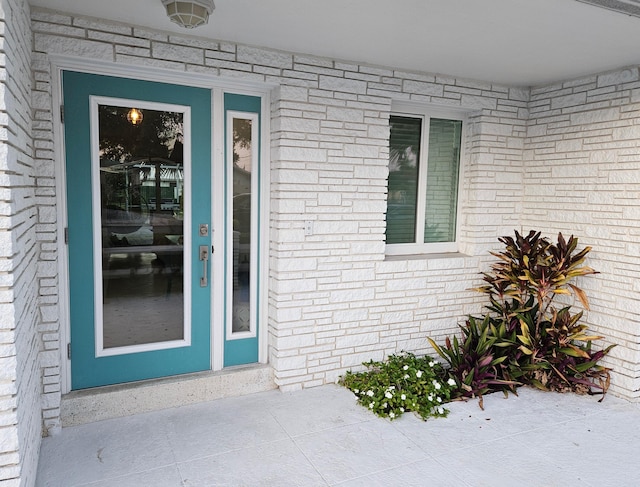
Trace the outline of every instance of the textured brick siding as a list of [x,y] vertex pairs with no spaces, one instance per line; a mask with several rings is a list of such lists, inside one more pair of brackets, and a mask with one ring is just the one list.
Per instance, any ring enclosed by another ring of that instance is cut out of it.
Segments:
[[[273,85],[271,115],[269,295],[268,304],[269,359],[276,372],[276,381],[284,390],[329,383],[349,368],[357,368],[361,362],[403,350],[431,353],[425,337],[443,338],[469,313],[479,313],[483,299],[467,289],[479,283],[479,273],[489,262],[487,251],[499,247],[496,238],[522,228],[533,227],[585,235],[584,243],[598,243],[586,229],[559,217],[553,209],[558,199],[548,202],[534,191],[548,191],[553,174],[560,180],[573,180],[564,160],[549,161],[562,138],[549,132],[551,126],[569,124],[555,119],[563,110],[579,112],[577,104],[592,103],[586,93],[579,93],[579,86],[563,89],[537,90],[530,105],[529,90],[370,66],[188,37],[37,10],[32,15],[34,35],[34,104],[38,178],[38,237],[41,244],[39,275],[42,323],[45,426],[58,427],[60,396],[60,326],[57,309],[56,218],[49,54],[62,54],[138,66],[151,66]],[[462,172],[460,251],[465,255],[385,259],[384,242],[389,123],[392,100],[420,102],[465,109],[468,113]],[[588,317],[593,322],[608,322],[603,332],[631,341],[630,312],[618,312],[619,320],[611,324],[599,310],[599,297],[593,299],[595,310]],[[627,209],[635,200],[627,183],[606,178],[610,187],[618,183],[623,192],[601,191],[601,197],[628,198]],[[630,352],[628,377],[638,376],[634,346],[620,347],[617,356]],[[618,245],[621,261],[633,262],[634,249]],[[604,246],[594,252],[599,270],[611,248]],[[630,396],[635,386],[623,381],[618,390]],[[535,138],[538,119],[548,141]],[[313,221],[313,235],[305,236],[304,221]],[[573,168],[588,175],[591,165],[574,164]],[[627,107],[617,106],[621,120],[628,116]],[[622,297],[610,295],[611,311]],[[587,162],[600,164],[596,156],[587,155]],[[632,135],[617,131],[618,141]],[[582,183],[573,185],[576,192],[583,190]],[[597,216],[593,217],[609,222],[611,216]],[[593,77],[593,90],[600,88]]]
[[614,369],[612,390],[633,398],[640,397],[640,244],[640,79],[637,67],[532,90],[528,136],[525,147],[525,166],[523,228],[538,228],[553,238],[560,232],[579,237],[580,246],[593,246],[587,264],[599,271],[598,275],[585,277],[579,282],[590,298],[591,309],[586,315],[586,322],[607,338],[606,343],[617,343],[608,362]]
[[0,214],[0,306],[2,319],[0,326],[0,483],[7,486],[34,485],[42,426],[41,421],[40,394],[41,382],[38,361],[39,346],[38,323],[37,264],[36,207],[31,114],[31,32],[28,6],[21,0],[3,0],[0,11],[0,21],[3,26],[0,41],[3,47],[0,106],[0,189],[2,210]]
[[[466,313],[478,309],[478,297],[466,289],[475,283],[480,266],[479,258],[441,258],[385,261],[384,242],[388,148],[388,120],[392,99],[465,108],[469,113],[463,174],[464,185],[461,250],[476,256],[495,246],[495,236],[512,231],[520,206],[521,161],[526,125],[527,92],[485,84],[380,68],[179,36],[36,10],[32,16],[35,34],[36,108],[37,138],[50,145],[50,92],[47,54],[67,54],[127,64],[155,66],[278,85],[272,96],[270,258],[269,325],[270,358],[279,386],[304,387],[332,381],[340,374],[366,360],[402,350],[428,352],[426,334],[440,336],[453,330]],[[52,152],[42,152],[39,158],[40,180],[45,191],[40,201],[40,237],[48,252],[43,254],[40,281],[46,330],[45,378],[52,391],[45,403],[45,423],[55,425],[60,400],[55,378],[59,375],[56,300],[54,166]],[[303,229],[306,220],[312,220],[314,234],[306,237]],[[503,177],[508,171],[516,175],[510,179]]]

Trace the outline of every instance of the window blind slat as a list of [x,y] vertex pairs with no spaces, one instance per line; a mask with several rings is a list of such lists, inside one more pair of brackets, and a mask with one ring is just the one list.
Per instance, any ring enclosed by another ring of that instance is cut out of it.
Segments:
[[415,243],[418,177],[418,163],[420,155],[420,143],[422,127],[422,120],[418,118],[391,116],[390,121],[390,155],[388,189],[387,223],[386,240],[388,244],[405,243]]

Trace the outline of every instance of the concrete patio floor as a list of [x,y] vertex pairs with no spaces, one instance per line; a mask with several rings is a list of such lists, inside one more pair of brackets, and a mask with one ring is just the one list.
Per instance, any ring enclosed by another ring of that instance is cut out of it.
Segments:
[[291,486],[474,486],[640,486],[640,406],[608,395],[601,404],[596,397],[549,393],[521,388],[519,396],[487,395],[483,412],[475,401],[450,403],[450,417],[423,421],[409,413],[392,422],[378,417],[356,404],[354,395],[342,387],[330,385],[285,394],[276,390],[66,428],[56,436],[43,439],[37,485],[61,487],[90,486],[94,487]]

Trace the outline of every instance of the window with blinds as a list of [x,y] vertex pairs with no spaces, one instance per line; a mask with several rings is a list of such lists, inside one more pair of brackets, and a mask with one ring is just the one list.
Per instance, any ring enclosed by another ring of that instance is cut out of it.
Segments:
[[422,112],[414,110],[410,113],[401,113],[390,115],[389,167],[386,235],[387,253],[394,254],[455,251],[458,204],[458,193],[461,153],[463,120],[458,116],[435,116],[426,111]]

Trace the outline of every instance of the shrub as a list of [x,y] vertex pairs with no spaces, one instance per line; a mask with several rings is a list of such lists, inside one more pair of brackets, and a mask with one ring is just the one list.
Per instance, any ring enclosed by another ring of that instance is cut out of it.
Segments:
[[470,318],[463,329],[463,341],[447,340],[444,348],[431,341],[432,346],[451,368],[451,373],[461,387],[460,395],[478,396],[494,390],[512,390],[517,384],[528,384],[545,390],[566,391],[589,393],[599,390],[604,396],[610,384],[610,369],[597,364],[611,349],[613,345],[598,351],[592,350],[592,343],[602,337],[588,333],[586,325],[580,323],[583,312],[573,313],[570,306],[557,307],[558,296],[577,297],[585,310],[590,308],[585,292],[571,281],[578,277],[596,274],[593,269],[583,264],[590,246],[576,253],[578,240],[572,236],[566,241],[560,232],[556,244],[540,236],[540,232],[531,231],[527,236],[521,236],[516,230],[515,237],[503,237],[498,240],[506,246],[502,252],[491,252],[499,260],[491,266],[491,271],[483,274],[484,285],[475,289],[489,296],[488,313],[482,318]]
[[440,363],[427,356],[417,357],[409,352],[396,355],[392,355],[384,362],[371,361],[363,364],[369,370],[354,373],[349,370],[338,382],[349,389],[356,395],[358,403],[382,417],[387,417],[392,420],[411,410],[424,420],[430,417],[445,417],[449,411],[442,405],[450,400],[452,390],[457,384],[451,379],[447,380],[447,374]]
[[508,375],[502,372],[502,365],[509,358],[508,354],[511,343],[506,336],[505,330],[498,330],[492,322],[488,315],[482,321],[470,316],[465,325],[460,327],[462,332],[462,338],[459,342],[456,336],[452,342],[448,336],[445,342],[445,347],[439,347],[431,338],[427,338],[438,354],[447,362],[449,375],[455,382],[457,386],[453,393],[453,397],[478,397],[480,401],[480,407],[483,407],[482,396],[497,389],[514,392],[518,382],[510,379]]

